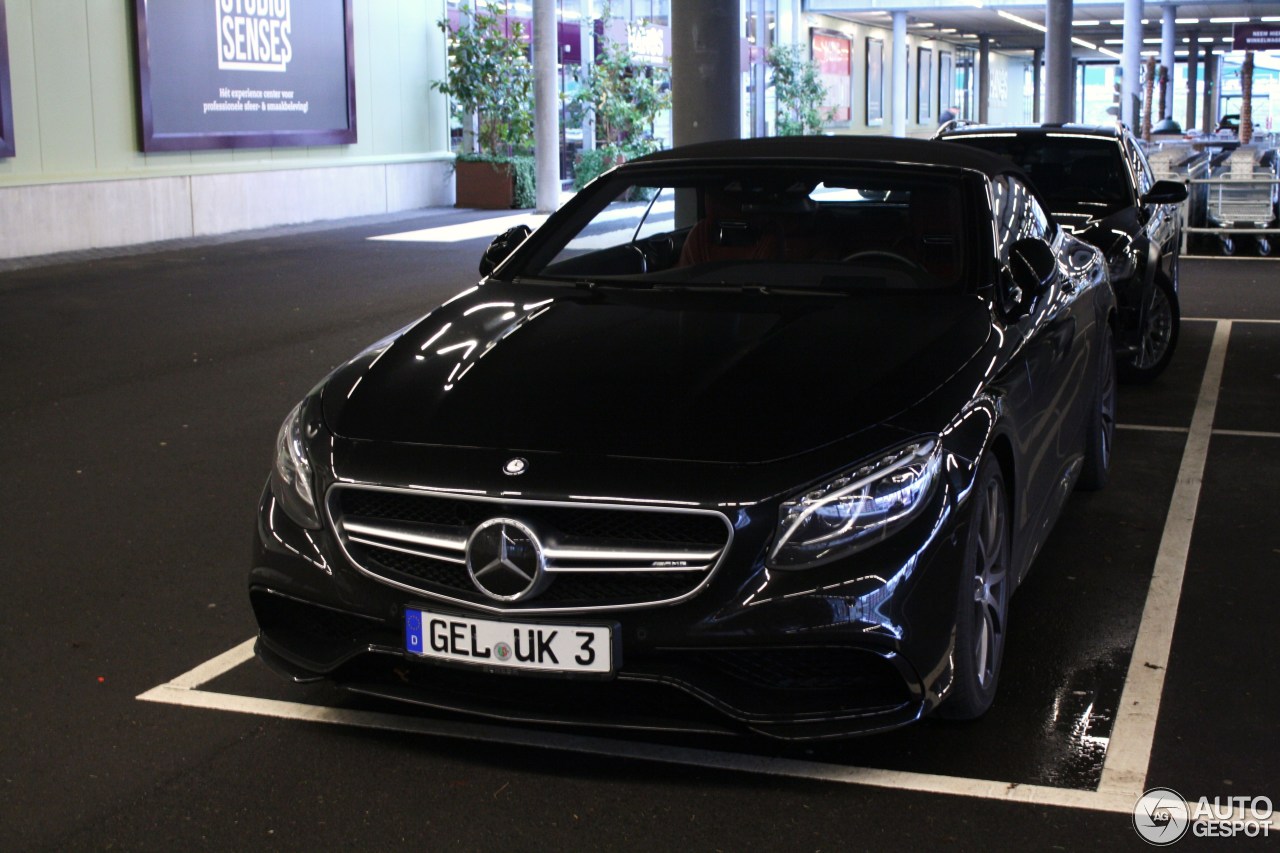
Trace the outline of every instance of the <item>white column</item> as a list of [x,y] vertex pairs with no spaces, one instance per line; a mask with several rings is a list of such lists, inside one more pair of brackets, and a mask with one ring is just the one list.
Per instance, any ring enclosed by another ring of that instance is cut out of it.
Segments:
[[[584,78],[594,70],[595,56],[593,0],[582,0],[580,23],[580,65]],[[582,147],[583,151],[593,150],[595,146],[595,118],[593,109],[588,106],[583,111],[582,128],[583,140]]]
[[558,208],[561,191],[559,138],[558,87],[558,37],[555,0],[533,0],[533,61],[534,68],[536,210],[548,214]]
[[1162,40],[1161,45],[1162,55],[1161,64],[1167,69],[1167,83],[1165,97],[1165,110],[1160,119],[1173,119],[1173,108],[1176,31],[1176,6],[1164,6],[1162,12]]
[[977,110],[979,123],[985,124],[989,122],[990,78],[990,35],[983,33],[979,33],[977,88]]
[[1139,84],[1143,33],[1141,21],[1143,10],[1143,0],[1125,0],[1124,5],[1122,36],[1122,82],[1120,112],[1121,121],[1132,130],[1137,130],[1140,117],[1138,105],[1140,89]]
[[890,84],[892,95],[892,134],[896,137],[905,137],[908,108],[907,58],[908,54],[907,37],[907,13],[903,11],[894,11],[892,24],[893,28],[892,65]]

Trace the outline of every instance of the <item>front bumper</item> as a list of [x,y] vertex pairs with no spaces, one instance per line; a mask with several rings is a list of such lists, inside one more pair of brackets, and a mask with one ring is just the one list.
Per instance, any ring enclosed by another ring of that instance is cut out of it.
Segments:
[[[911,723],[938,704],[948,688],[966,509],[948,486],[937,491],[932,507],[898,535],[846,560],[816,569],[788,572],[770,571],[763,564],[773,524],[765,522],[741,528],[728,557],[711,582],[692,599],[671,605],[596,614],[541,617],[545,620],[613,622],[618,640],[617,672],[609,679],[540,675],[497,668],[440,664],[404,652],[404,611],[407,606],[446,606],[366,576],[350,565],[330,530],[304,531],[289,522],[267,489],[261,501],[249,595],[261,630],[256,653],[270,667],[297,681],[326,679],[355,692],[509,722],[685,732],[754,733],[789,739],[818,739],[879,731]],[[762,519],[777,517],[773,508],[761,508]]]

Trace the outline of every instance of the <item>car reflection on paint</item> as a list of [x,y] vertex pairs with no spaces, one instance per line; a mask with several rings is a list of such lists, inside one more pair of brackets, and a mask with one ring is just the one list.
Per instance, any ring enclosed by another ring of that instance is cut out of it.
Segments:
[[898,727],[933,711],[960,719],[981,716],[995,700],[1010,600],[1074,487],[1100,488],[1108,477],[1115,411],[1114,302],[1101,253],[1058,226],[1008,161],[961,147],[901,140],[816,138],[726,142],[661,152],[618,168],[590,185],[538,230],[512,229],[493,242],[482,264],[483,281],[335,370],[284,420],[260,511],[249,595],[260,627],[257,656],[294,680],[328,679],[352,691],[447,711],[532,723],[825,738]]

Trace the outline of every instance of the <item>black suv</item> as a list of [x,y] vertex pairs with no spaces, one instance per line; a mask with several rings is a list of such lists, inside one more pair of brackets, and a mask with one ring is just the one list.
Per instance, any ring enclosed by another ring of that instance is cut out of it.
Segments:
[[1179,331],[1178,268],[1182,222],[1179,205],[1188,195],[1184,183],[1156,179],[1136,139],[1122,126],[1102,127],[1050,124],[1040,126],[1004,127],[973,125],[944,127],[935,138],[979,148],[1010,158],[1027,173],[1059,223],[1104,252],[1120,308],[1120,324],[1117,351],[1120,378],[1132,382],[1151,381],[1165,369],[1175,349]]

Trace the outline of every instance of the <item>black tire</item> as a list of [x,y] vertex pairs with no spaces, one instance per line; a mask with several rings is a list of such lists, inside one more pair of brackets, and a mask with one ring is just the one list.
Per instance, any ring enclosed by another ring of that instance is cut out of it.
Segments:
[[953,684],[937,713],[947,719],[968,720],[980,717],[990,708],[995,696],[1007,632],[1008,607],[1012,589],[1009,507],[1003,474],[997,461],[989,456],[981,465],[971,498],[976,501],[969,527],[964,568],[959,585],[955,642]]
[[1180,311],[1177,295],[1171,283],[1162,275],[1157,275],[1152,287],[1144,294],[1143,328],[1139,330],[1137,352],[1120,360],[1118,366],[1120,380],[1126,383],[1149,383],[1165,370],[1175,351],[1179,335]]
[[1108,325],[1103,332],[1099,347],[1099,363],[1094,403],[1085,435],[1083,464],[1076,488],[1085,491],[1101,490],[1109,480],[1116,424],[1117,368],[1111,329]]

